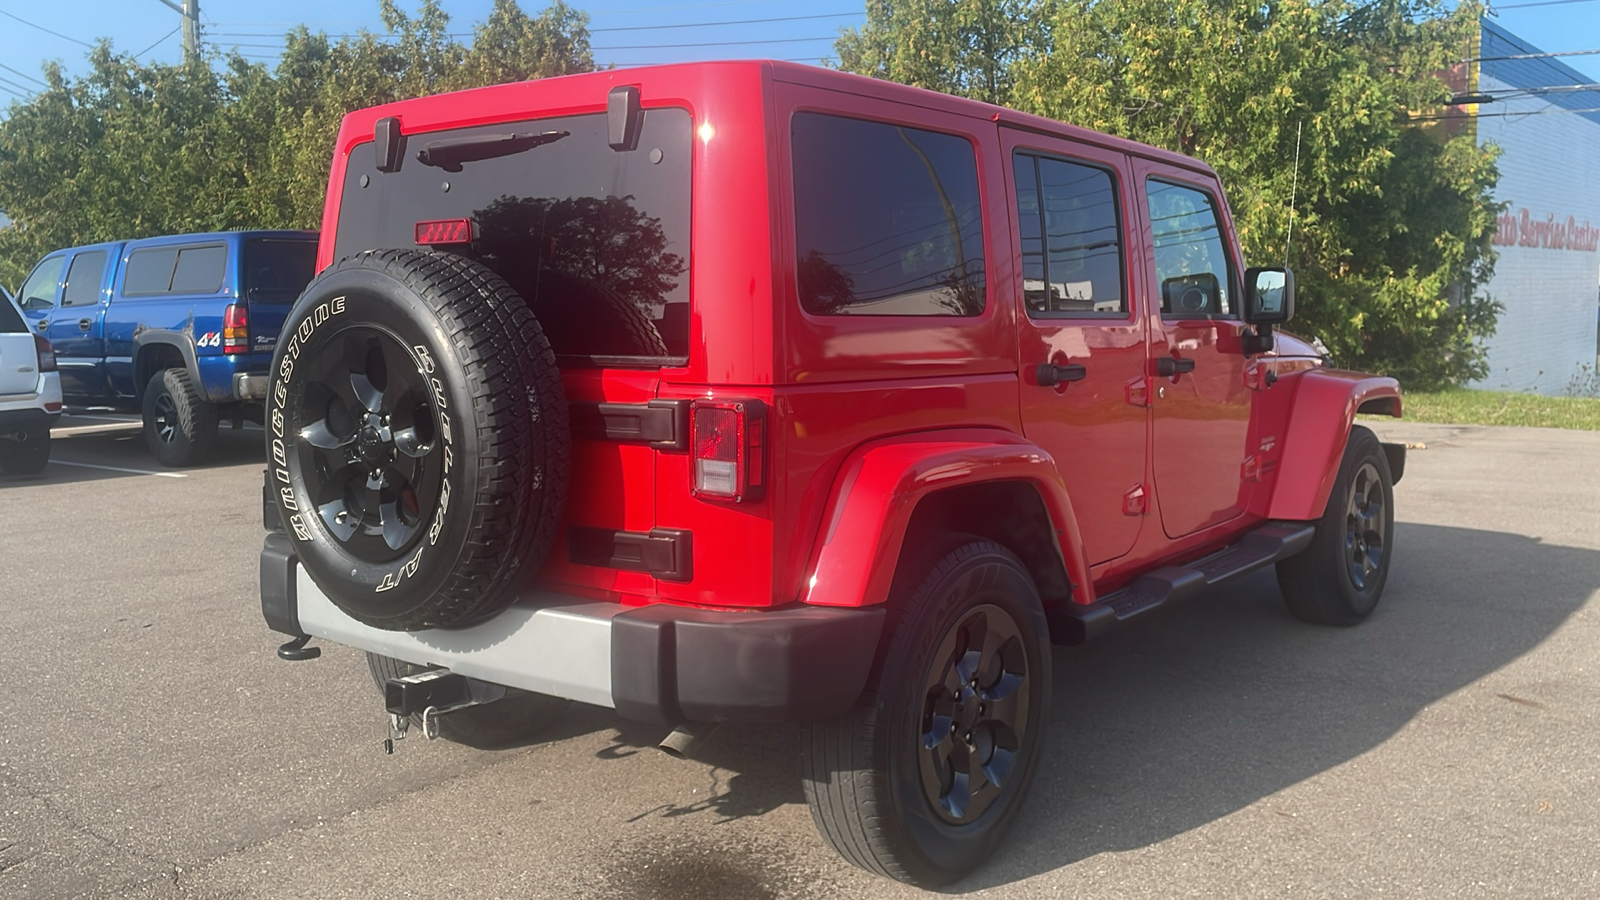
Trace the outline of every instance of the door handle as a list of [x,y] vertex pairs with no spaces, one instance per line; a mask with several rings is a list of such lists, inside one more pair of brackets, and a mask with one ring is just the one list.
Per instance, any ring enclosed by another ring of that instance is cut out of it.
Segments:
[[92,320],[87,318],[79,320],[78,325],[81,331],[87,332],[92,328]]
[[41,318],[36,324],[37,331],[44,332],[48,331],[49,325],[49,321]]
[[1191,358],[1162,356],[1157,358],[1156,363],[1157,375],[1164,377],[1175,377],[1183,373],[1193,372],[1195,368],[1195,360]]
[[1079,364],[1057,365],[1046,363],[1040,363],[1036,370],[1036,380],[1040,386],[1054,386],[1085,379],[1087,375],[1086,367]]

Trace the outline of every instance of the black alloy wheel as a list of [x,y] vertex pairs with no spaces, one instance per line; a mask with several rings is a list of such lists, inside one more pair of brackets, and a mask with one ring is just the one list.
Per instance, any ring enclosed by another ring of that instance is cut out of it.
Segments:
[[354,556],[375,564],[398,558],[420,537],[426,524],[422,511],[434,509],[443,490],[443,446],[439,439],[439,413],[419,357],[390,331],[373,325],[354,325],[332,336],[332,350],[308,361],[310,380],[304,404],[310,419],[301,429],[299,447],[307,491],[325,528]]
[[947,533],[916,545],[897,571],[876,674],[850,715],[803,726],[803,783],[813,819],[825,840],[848,861],[869,871],[926,888],[943,886],[970,873],[1002,846],[1039,763],[1051,688],[1051,651],[1041,599],[1026,566],[1005,546],[969,535]]
[[925,797],[944,820],[956,825],[974,821],[988,810],[1010,778],[1029,727],[1029,674],[1021,627],[1004,609],[987,603],[969,610],[946,634],[925,677],[925,697],[920,740],[919,769]]
[[1385,514],[1384,493],[1378,472],[1374,464],[1369,461],[1363,463],[1353,477],[1346,506],[1346,525],[1345,544],[1349,557],[1349,573],[1352,583],[1357,590],[1364,590],[1384,563],[1388,524]]
[[1351,427],[1343,458],[1323,514],[1307,549],[1277,564],[1278,581],[1288,608],[1298,618],[1320,624],[1351,626],[1371,615],[1382,595],[1394,551],[1393,486],[1388,460],[1377,437],[1364,426]]

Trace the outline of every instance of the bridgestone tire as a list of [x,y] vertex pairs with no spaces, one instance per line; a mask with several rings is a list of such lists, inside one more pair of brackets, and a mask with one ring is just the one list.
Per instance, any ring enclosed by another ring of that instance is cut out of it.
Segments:
[[162,465],[176,468],[197,465],[207,457],[216,440],[218,421],[217,408],[202,398],[187,370],[174,368],[155,373],[145,387],[142,403],[143,434],[150,451]]
[[[852,713],[836,720],[803,726],[803,786],[815,823],[825,840],[848,861],[873,873],[927,888],[943,886],[972,872],[996,850],[1021,805],[1037,765],[1050,702],[1051,654],[1046,621],[1035,585],[1022,563],[1008,549],[987,540],[973,540],[934,558],[930,565],[918,566],[905,584],[909,594],[894,597],[879,676]],[[1027,716],[1009,771],[980,810],[973,792],[969,821],[952,821],[937,809],[923,781],[924,735],[940,734],[949,723],[953,746],[958,719],[940,720],[929,714],[928,704],[940,702],[927,684],[947,661],[941,658],[952,637],[959,648],[969,621],[985,612],[1014,623],[1016,634],[1006,645],[1015,653],[1005,666],[1025,665],[1026,692],[1019,689],[1013,707]]]
[[41,473],[50,459],[50,431],[48,427],[37,427],[26,430],[26,440],[18,441],[8,437],[0,437],[0,475],[33,475]]
[[[1277,564],[1277,578],[1288,608],[1298,618],[1312,623],[1350,627],[1366,619],[1377,606],[1385,585],[1393,552],[1393,484],[1387,458],[1377,437],[1366,427],[1353,426],[1327,506],[1308,549]],[[1358,585],[1353,558],[1367,557],[1370,570],[1361,574]],[[1365,515],[1351,513],[1359,507]],[[1373,510],[1374,500],[1382,506]],[[1371,546],[1375,536],[1379,546]]]
[[[439,716],[439,737],[479,749],[498,749],[527,742],[555,721],[570,706],[570,701],[547,695],[511,689],[504,698],[485,705],[469,707]],[[381,697],[387,679],[417,674],[427,668],[369,652],[367,658],[370,673]],[[421,716],[412,716],[413,734],[421,734]]]
[[460,257],[431,250],[366,251],[329,267],[310,284],[284,323],[266,407],[269,483],[299,560],[323,592],[345,613],[366,624],[392,631],[462,626],[488,618],[512,603],[517,586],[544,561],[562,514],[570,467],[570,437],[560,373],[539,324],[521,297],[488,268]]

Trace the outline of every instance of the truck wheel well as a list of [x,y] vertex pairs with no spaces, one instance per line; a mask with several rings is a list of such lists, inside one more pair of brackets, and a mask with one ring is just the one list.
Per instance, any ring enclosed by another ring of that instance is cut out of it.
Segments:
[[897,578],[913,569],[923,548],[939,540],[940,534],[957,533],[969,534],[997,542],[1016,554],[1027,568],[1046,608],[1069,600],[1073,591],[1060,554],[1056,533],[1036,488],[1024,482],[991,482],[947,489],[927,496],[919,502],[909,523],[896,567]]
[[145,346],[139,350],[134,363],[134,397],[142,397],[145,387],[152,376],[161,371],[172,368],[183,368],[186,362],[178,348],[168,344],[153,344]]

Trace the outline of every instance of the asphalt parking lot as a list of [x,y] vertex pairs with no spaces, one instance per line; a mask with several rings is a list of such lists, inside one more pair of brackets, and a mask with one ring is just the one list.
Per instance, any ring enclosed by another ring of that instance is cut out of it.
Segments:
[[[654,750],[665,730],[623,722],[606,710],[575,706],[544,742],[496,753],[410,738],[384,755],[385,721],[360,653],[331,645],[316,662],[282,663],[259,614],[255,577],[260,537],[260,432],[223,432],[216,463],[177,473],[156,467],[133,427],[112,417],[63,419],[52,463],[40,478],[0,480],[0,629],[8,654],[0,684],[0,896],[11,898],[549,897],[656,898],[902,897],[920,893],[849,868],[816,837],[801,793],[793,728],[724,728],[689,762]],[[1289,619],[1268,573],[1081,648],[1057,650],[1054,712],[1041,773],[1009,843],[989,866],[949,892],[988,897],[1600,897],[1600,433],[1377,423],[1386,438],[1419,442],[1397,493],[1397,558],[1382,606],[1358,629],[1314,628]]]

